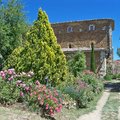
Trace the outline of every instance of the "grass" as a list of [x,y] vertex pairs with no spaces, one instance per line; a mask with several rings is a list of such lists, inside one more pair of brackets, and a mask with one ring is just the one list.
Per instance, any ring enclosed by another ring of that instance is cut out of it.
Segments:
[[120,105],[120,94],[119,90],[120,82],[113,81],[113,83],[111,83],[111,87],[113,88],[111,91],[110,95],[106,104],[103,108],[102,113],[102,120],[118,120],[118,113]]
[[42,118],[38,115],[34,113],[28,112],[30,111],[23,110],[19,107],[21,106],[17,104],[17,105],[12,106],[7,108],[8,107],[2,107],[1,105],[0,110],[0,120],[46,120]]
[[[1,105],[0,110],[0,119],[3,120],[46,120],[45,118],[41,118],[40,115],[38,115],[34,113],[32,113],[28,111],[25,109],[23,108],[25,107],[20,107],[23,105],[19,104],[15,104],[17,105],[14,105],[10,107],[2,107]],[[63,108],[62,112],[55,115],[55,119],[58,120],[75,120],[80,116],[93,110],[97,108],[95,107],[97,103],[97,102],[101,96],[100,94],[99,96],[98,96],[90,103],[88,108],[80,109],[70,109],[70,110]]]

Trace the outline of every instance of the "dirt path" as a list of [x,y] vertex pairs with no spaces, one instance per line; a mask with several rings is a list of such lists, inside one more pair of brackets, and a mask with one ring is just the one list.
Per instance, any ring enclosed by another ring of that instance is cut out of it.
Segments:
[[101,115],[102,109],[105,104],[107,101],[110,94],[110,92],[109,91],[105,91],[104,93],[103,91],[103,94],[101,98],[98,102],[96,108],[97,109],[92,112],[84,115],[78,118],[77,120],[100,120],[101,119]]

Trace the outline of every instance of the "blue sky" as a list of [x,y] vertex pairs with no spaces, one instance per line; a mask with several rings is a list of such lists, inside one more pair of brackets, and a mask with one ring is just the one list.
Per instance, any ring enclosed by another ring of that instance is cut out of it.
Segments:
[[27,13],[26,12],[28,20],[31,24],[37,17],[38,9],[41,8],[44,10],[45,10],[49,17],[49,19],[51,23],[58,22],[70,21],[83,20],[91,19],[106,18],[112,18],[115,22],[115,29],[113,32],[113,41],[114,55],[114,59],[120,59],[117,55],[116,52],[117,48],[120,47],[120,13],[119,15],[120,7],[120,0],[22,0],[24,4],[25,8],[24,8]]

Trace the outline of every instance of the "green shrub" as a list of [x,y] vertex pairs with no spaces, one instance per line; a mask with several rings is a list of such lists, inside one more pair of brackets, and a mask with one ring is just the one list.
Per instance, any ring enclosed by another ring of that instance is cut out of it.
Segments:
[[64,76],[65,81],[61,82],[61,84],[57,85],[56,88],[57,89],[61,91],[62,93],[66,87],[69,86],[74,85],[76,81],[75,82],[76,79],[72,73],[68,72],[67,75]]
[[78,73],[82,72],[86,67],[86,61],[85,54],[82,52],[78,51],[73,57],[74,58],[68,61],[68,65],[70,70],[70,72],[72,72],[75,77],[79,74]]
[[79,78],[81,78],[81,80],[88,84],[88,85],[92,87],[92,92],[93,90],[94,94],[96,94],[100,93],[103,89],[103,84],[102,80],[98,79],[96,75],[94,74],[95,75],[91,74],[84,74],[81,76],[80,74]]
[[88,103],[92,100],[93,100],[94,96],[93,97],[93,93],[91,89],[86,83],[79,80],[80,81],[77,81],[76,85],[72,85],[65,88],[64,91],[65,94],[69,94],[72,99],[76,101],[77,104],[76,104],[78,108],[80,108],[87,107]]
[[38,18],[34,23],[34,24],[31,28],[27,34],[27,40],[24,44],[24,45],[19,47],[15,49],[9,57],[6,62],[6,67],[8,68],[12,67],[13,69],[14,67],[17,72],[23,72],[21,71],[27,72],[31,70],[35,73],[34,77],[35,81],[36,79],[40,80],[40,83],[45,84],[45,78],[48,77],[49,79],[49,83],[53,86],[55,86],[61,83],[61,82],[65,80],[63,79],[66,74],[67,69],[66,66],[66,61],[65,56],[62,51],[60,45],[58,45],[57,40],[54,33],[52,28],[48,20],[46,13],[39,9]]
[[113,77],[113,75],[106,74],[104,78],[106,80],[111,81]]
[[5,104],[5,105],[8,104],[12,104],[18,101],[20,95],[20,91],[21,90],[17,89],[16,82],[13,76],[14,76],[14,72],[11,70],[7,70],[9,71],[1,71],[0,74],[0,103]]
[[112,79],[120,79],[120,74],[113,74],[112,77]]
[[[22,72],[21,74],[16,74],[14,70],[15,69],[7,69],[9,70],[0,71],[0,103],[5,104],[12,104],[16,102],[23,102],[23,99],[19,96],[21,96],[25,93],[28,92],[29,88],[32,88],[29,86],[33,86],[32,83],[33,83],[32,76],[35,74],[31,71],[27,73]],[[21,86],[18,85],[21,84]]]
[[120,74],[118,74],[117,77],[117,79],[120,79]]
[[13,83],[9,83],[11,84],[4,82],[6,81],[1,80],[1,77],[0,79],[0,83],[1,81],[0,87],[1,85],[0,90],[0,103],[5,105],[8,104],[9,104],[9,105],[14,103],[18,101],[20,93],[20,92],[19,88],[18,90],[15,84]]

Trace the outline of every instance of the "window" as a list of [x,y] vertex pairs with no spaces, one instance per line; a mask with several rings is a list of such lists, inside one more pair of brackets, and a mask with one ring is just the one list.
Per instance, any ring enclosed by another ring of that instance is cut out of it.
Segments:
[[91,42],[91,48],[94,47],[94,42]]
[[67,29],[67,31],[68,33],[73,32],[73,28],[69,26]]
[[69,44],[69,48],[72,48],[72,46],[73,45]]
[[95,30],[95,25],[91,24],[93,25],[89,25],[89,31]]

